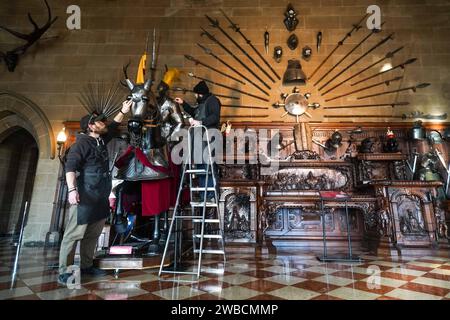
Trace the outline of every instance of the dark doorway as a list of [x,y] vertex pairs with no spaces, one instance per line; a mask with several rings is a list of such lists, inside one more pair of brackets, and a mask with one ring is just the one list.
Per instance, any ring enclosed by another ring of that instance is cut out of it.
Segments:
[[33,136],[24,129],[20,128],[14,128],[17,130],[10,130],[11,133],[3,139],[0,139],[0,236],[7,236],[16,234],[20,232],[24,207],[26,201],[30,201],[33,189],[39,152],[37,144]]

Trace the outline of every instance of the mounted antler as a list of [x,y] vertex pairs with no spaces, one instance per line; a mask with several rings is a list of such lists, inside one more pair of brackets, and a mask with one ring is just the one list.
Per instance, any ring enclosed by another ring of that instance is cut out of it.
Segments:
[[5,53],[0,51],[0,58],[4,59],[9,71],[13,72],[18,64],[19,56],[24,54],[33,44],[37,42],[48,29],[54,24],[58,17],[52,18],[51,10],[47,0],[44,0],[48,13],[48,19],[46,23],[41,27],[39,27],[32,17],[30,13],[28,13],[28,18],[34,29],[30,34],[26,34],[15,31],[8,28],[0,25],[0,29],[2,29],[9,33],[18,38],[26,41],[26,44],[25,44]]

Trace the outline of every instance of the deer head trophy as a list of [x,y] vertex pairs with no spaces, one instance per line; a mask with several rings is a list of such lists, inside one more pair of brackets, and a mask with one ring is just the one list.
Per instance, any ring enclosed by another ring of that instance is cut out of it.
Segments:
[[26,43],[12,50],[4,52],[0,52],[0,61],[2,58],[5,62],[9,71],[14,72],[19,60],[20,56],[25,54],[26,51],[41,38],[46,31],[54,24],[58,17],[52,18],[51,10],[47,1],[48,0],[44,0],[48,13],[48,18],[46,23],[41,27],[39,27],[32,17],[30,13],[28,13],[28,18],[34,29],[31,33],[27,34],[17,32],[8,28],[4,26],[0,25],[0,29],[2,29],[16,37],[22,40],[26,40]]

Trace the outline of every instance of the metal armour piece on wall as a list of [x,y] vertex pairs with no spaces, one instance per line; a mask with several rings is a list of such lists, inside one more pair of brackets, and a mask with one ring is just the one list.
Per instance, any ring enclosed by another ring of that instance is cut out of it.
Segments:
[[307,78],[305,74],[302,70],[302,68],[299,60],[288,60],[288,65],[283,77],[283,85],[306,85],[306,80]]
[[414,125],[410,132],[410,138],[413,140],[425,140],[426,138],[426,132],[423,126],[422,125],[422,121],[416,121]]
[[274,58],[277,63],[280,63],[281,61],[281,60],[283,53],[282,47],[278,46],[274,48]]
[[288,38],[287,43],[288,47],[292,50],[294,50],[298,47],[299,41],[298,37],[294,34],[293,34]]
[[307,46],[302,49],[302,55],[303,59],[306,59],[304,60],[309,61],[311,58],[312,53],[312,49],[308,46]]
[[288,31],[294,31],[296,28],[299,22],[300,21],[296,18],[297,14],[292,5],[293,4],[289,4],[285,13],[285,17],[284,23]]

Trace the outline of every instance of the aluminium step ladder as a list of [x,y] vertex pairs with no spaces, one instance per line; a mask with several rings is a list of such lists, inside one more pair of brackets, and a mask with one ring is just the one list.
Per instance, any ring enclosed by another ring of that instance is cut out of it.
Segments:
[[[226,262],[225,249],[222,224],[219,214],[219,202],[216,177],[213,173],[214,167],[211,151],[209,135],[206,126],[195,126],[188,129],[187,141],[188,149],[188,154],[184,161],[181,179],[176,201],[162,258],[158,276],[164,273],[187,275],[193,275],[200,276],[202,265],[202,259],[204,254],[214,254],[223,256],[224,263]],[[178,271],[176,267],[177,261],[181,257],[182,243],[182,238],[180,224],[191,220],[193,233],[192,237],[193,249],[193,253],[197,255],[197,266],[191,271]],[[206,143],[207,151],[207,163],[203,165],[206,168],[195,168],[192,162],[192,130],[199,128],[206,136]],[[190,202],[190,211],[186,214],[181,206],[182,193],[187,176],[189,176]],[[171,236],[174,236],[174,260],[175,268],[172,270],[164,269],[164,263],[169,247]],[[217,249],[204,248],[205,238],[212,242],[217,239]],[[205,233],[206,224],[217,226],[218,234],[209,233]],[[205,181],[204,186],[194,186],[194,180],[197,180],[199,175],[205,175]],[[215,213],[215,217],[207,216],[207,209]],[[208,192],[213,192],[213,199],[207,199]],[[195,196],[200,196],[201,201],[194,201]],[[209,186],[208,181],[211,177],[213,186]]]

